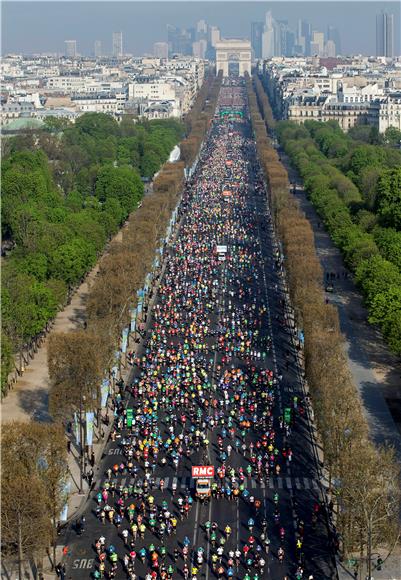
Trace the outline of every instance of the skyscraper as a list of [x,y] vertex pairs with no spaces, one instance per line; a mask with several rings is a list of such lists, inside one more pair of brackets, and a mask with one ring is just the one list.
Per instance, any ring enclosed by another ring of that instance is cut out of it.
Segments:
[[123,37],[122,32],[113,32],[112,39],[112,55],[117,58],[121,58],[123,55]]
[[173,25],[167,24],[167,31],[169,50],[169,54],[170,58],[173,54],[192,55],[192,42],[194,41],[195,33],[194,29],[182,29],[177,27]]
[[332,41],[334,42],[336,54],[341,54],[341,43],[340,34],[338,30],[338,29],[333,26],[329,25],[327,31],[327,39],[328,41]]
[[254,58],[257,59],[262,59],[262,43],[263,29],[264,25],[263,22],[251,22],[251,45],[253,50]]
[[298,20],[298,34],[297,43],[302,49],[304,56],[310,56],[310,49],[311,37],[312,33],[311,24],[302,20]]
[[312,35],[311,48],[311,55],[323,56],[324,52],[324,33],[319,31],[313,31]]
[[102,44],[100,40],[96,40],[94,43],[94,55],[96,58],[100,58],[102,55]]
[[275,56],[275,24],[272,15],[271,10],[266,13],[265,23],[262,38],[262,58],[270,58]]
[[157,42],[153,44],[153,55],[158,58],[167,59],[168,57],[168,43],[166,42]]
[[210,26],[209,29],[209,40],[210,44],[214,49],[217,42],[220,40],[220,30],[218,27],[214,26]]
[[394,15],[383,11],[376,16],[376,56],[393,57],[394,55]]
[[64,41],[65,47],[65,56],[68,57],[73,58],[77,56],[77,41],[75,40],[66,40]]
[[202,19],[197,22],[196,29],[196,40],[200,40],[207,39],[208,31],[208,26],[205,20]]

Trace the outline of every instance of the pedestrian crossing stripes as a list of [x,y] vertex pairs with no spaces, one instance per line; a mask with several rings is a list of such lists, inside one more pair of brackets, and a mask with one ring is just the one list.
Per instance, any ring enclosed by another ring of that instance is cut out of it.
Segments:
[[[249,490],[264,489],[276,489],[281,490],[285,489],[289,490],[293,489],[298,490],[316,490],[320,489],[319,481],[315,479],[303,477],[272,477],[266,482],[264,481],[260,482],[253,478],[245,478],[244,483],[245,487]],[[193,481],[191,477],[172,477],[168,476],[164,478],[164,490],[172,490],[174,486],[178,490],[190,489],[193,485]],[[135,478],[129,476],[117,476],[117,483],[124,486],[133,485],[135,482]],[[154,489],[159,489],[161,477],[154,478]],[[142,478],[137,478],[137,483],[142,483]],[[229,483],[228,478],[225,483]]]

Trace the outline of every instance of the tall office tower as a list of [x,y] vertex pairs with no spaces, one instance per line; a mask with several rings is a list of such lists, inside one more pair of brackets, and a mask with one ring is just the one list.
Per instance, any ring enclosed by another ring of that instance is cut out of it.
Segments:
[[195,39],[195,32],[193,28],[187,29],[182,29],[172,25],[167,25],[167,30],[169,50],[169,56],[172,56],[173,54],[192,55],[192,44]]
[[329,41],[333,41],[335,45],[336,54],[341,54],[341,43],[340,34],[338,30],[338,29],[333,26],[329,25],[327,31],[327,40]]
[[263,22],[251,22],[251,45],[253,50],[254,58],[257,59],[262,59],[262,42],[263,30],[264,26]]
[[166,42],[157,42],[153,44],[153,55],[158,58],[165,59],[169,58],[168,57],[168,43]]
[[216,43],[221,40],[220,39],[220,30],[218,27],[214,26],[210,26],[209,29],[209,42],[212,47],[215,48]]
[[64,41],[65,47],[65,56],[68,57],[73,58],[77,56],[77,41],[75,40],[66,40]]
[[294,56],[295,38],[294,34],[291,30],[288,25],[288,21],[286,20],[276,21],[274,28],[275,28],[275,56]]
[[196,29],[196,40],[198,40],[207,39],[208,31],[208,26],[205,20],[202,19],[197,22]]
[[330,39],[329,41],[328,39],[325,45],[325,49],[324,52],[326,57],[336,57],[337,53],[336,45],[334,41]]
[[94,43],[94,54],[95,58],[100,58],[102,55],[102,44],[100,40],[96,40]]
[[262,59],[269,58],[275,56],[275,23],[273,19],[271,11],[267,11],[266,16],[265,23],[262,38]]
[[122,32],[113,32],[112,37],[112,53],[113,57],[120,58],[123,56],[123,36]]
[[311,55],[323,56],[324,50],[324,33],[319,31],[313,31],[312,35],[311,48]]
[[393,57],[394,55],[394,15],[383,11],[376,16],[376,56]]
[[298,33],[297,44],[302,47],[303,53],[306,56],[310,56],[311,53],[310,48],[311,38],[312,32],[310,23],[299,19],[298,24]]
[[205,59],[207,50],[207,41],[206,39],[202,39],[192,43],[192,46],[193,56],[200,59]]

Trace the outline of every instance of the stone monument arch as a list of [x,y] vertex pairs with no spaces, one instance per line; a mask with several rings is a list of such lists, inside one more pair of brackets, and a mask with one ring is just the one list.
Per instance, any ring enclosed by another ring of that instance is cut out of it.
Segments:
[[245,72],[251,73],[251,42],[246,40],[234,39],[223,39],[220,41],[216,42],[215,48],[216,50],[216,73],[218,74],[219,70],[223,70],[223,77],[229,76],[230,67],[233,63],[238,66],[238,72],[239,76],[244,76]]

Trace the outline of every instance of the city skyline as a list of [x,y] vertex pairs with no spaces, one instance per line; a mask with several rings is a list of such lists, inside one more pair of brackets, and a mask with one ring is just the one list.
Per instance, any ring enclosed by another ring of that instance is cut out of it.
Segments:
[[[275,21],[288,20],[288,26],[296,32],[299,18],[309,22],[314,30],[327,33],[330,28],[338,31],[341,38],[342,54],[355,54],[376,55],[376,16],[383,10],[394,15],[394,56],[400,55],[399,24],[400,8],[397,2],[365,2],[363,11],[360,2],[347,3],[347,12],[336,10],[337,2],[298,2],[278,3],[252,2],[248,3],[234,2],[227,13],[227,2],[192,2],[185,4],[178,2],[119,2],[112,5],[108,2],[3,2],[3,54],[12,53],[34,54],[43,53],[63,54],[65,39],[75,39],[77,43],[77,53],[86,56],[93,55],[95,41],[101,42],[103,56],[113,54],[112,33],[121,30],[124,40],[124,53],[136,55],[153,54],[153,44],[167,41],[167,24],[185,28],[195,27],[198,21],[206,20],[208,25],[220,28],[222,37],[235,37],[251,39],[251,22],[264,21],[266,12],[270,10]],[[46,18],[43,18],[42,4],[46,4]],[[364,34],[354,34],[357,29],[364,29]],[[154,18],[156,5],[158,18]],[[29,34],[26,23],[29,19]]]

